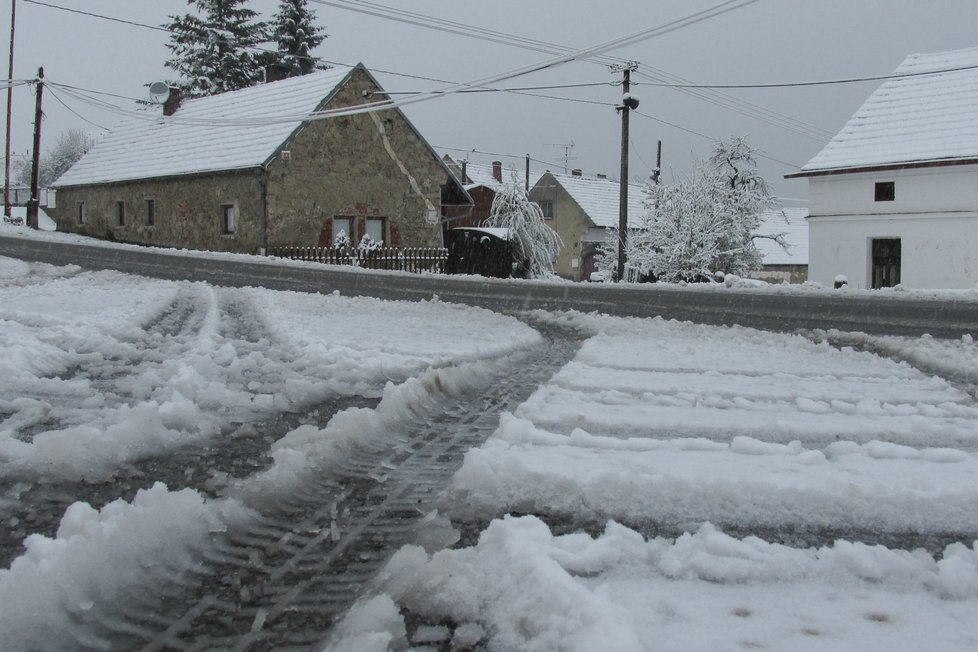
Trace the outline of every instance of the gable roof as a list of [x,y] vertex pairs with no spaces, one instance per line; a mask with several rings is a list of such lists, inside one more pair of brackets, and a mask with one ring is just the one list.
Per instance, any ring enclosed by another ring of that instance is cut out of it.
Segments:
[[[303,117],[326,105],[356,68],[338,66],[328,70],[211,96],[185,100],[172,116],[164,117],[157,106],[143,116],[128,118],[111,131],[57,181],[55,186],[64,187],[253,168],[265,165],[278,154],[278,150],[304,123]],[[294,119],[268,120],[295,115]]]
[[[590,218],[596,227],[617,228],[619,223],[620,185],[618,181],[602,178],[548,173],[556,180]],[[628,214],[630,221],[644,211],[645,184],[628,183]]]
[[755,239],[754,244],[761,255],[764,265],[807,265],[809,261],[809,232],[807,220],[809,213],[808,208],[783,208],[766,211],[760,215],[760,224],[755,233],[761,235],[772,235],[783,234],[789,248],[787,252],[773,240],[765,239]]
[[927,165],[950,164],[978,159],[978,47],[948,52],[910,55],[893,74],[906,76],[884,81],[833,139],[793,177],[806,176],[884,166]]

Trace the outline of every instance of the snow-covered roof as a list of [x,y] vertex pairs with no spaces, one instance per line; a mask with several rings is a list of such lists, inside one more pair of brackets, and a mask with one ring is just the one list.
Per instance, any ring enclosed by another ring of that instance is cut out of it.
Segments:
[[965,160],[978,158],[978,47],[961,50],[929,54],[915,54],[907,57],[893,74],[906,76],[884,81],[825,148],[803,167],[800,174],[897,164]]
[[[335,93],[354,68],[337,66],[328,70],[207,97],[184,100],[173,116],[163,117],[159,107],[119,124],[59,179],[56,186],[63,187],[252,168],[264,165],[303,123],[303,117],[317,109]],[[295,115],[295,120],[271,121],[264,119]]]
[[757,239],[753,242],[761,254],[765,265],[807,265],[809,261],[809,233],[807,219],[809,212],[807,208],[783,208],[764,212],[760,215],[761,224],[755,232],[760,235],[772,235],[783,234],[789,248],[787,252],[773,240],[765,239]]
[[[511,184],[515,173],[518,184],[524,184],[526,180],[525,170],[513,165],[503,166],[501,171],[502,181],[497,180],[493,173],[493,165],[468,161],[465,164],[465,172],[464,187],[467,191],[480,187],[486,187],[497,192],[506,184]],[[462,162],[454,160],[450,157],[445,157],[445,162],[459,175],[462,168]],[[529,183],[532,188],[542,175],[531,170]]]
[[[604,178],[556,174],[550,173],[580,206],[596,226],[616,229],[619,223],[620,187],[619,182]],[[628,213],[630,222],[645,210],[643,203],[646,197],[644,184],[628,183]]]

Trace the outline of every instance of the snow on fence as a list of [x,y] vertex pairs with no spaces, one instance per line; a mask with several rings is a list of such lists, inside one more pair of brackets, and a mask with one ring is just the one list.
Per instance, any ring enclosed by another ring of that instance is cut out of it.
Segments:
[[357,266],[366,269],[379,269],[419,273],[423,272],[444,273],[448,253],[447,249],[438,247],[420,248],[402,248],[380,247],[368,250],[349,247],[333,248],[306,246],[280,246],[268,248],[269,255],[298,260],[328,264]]

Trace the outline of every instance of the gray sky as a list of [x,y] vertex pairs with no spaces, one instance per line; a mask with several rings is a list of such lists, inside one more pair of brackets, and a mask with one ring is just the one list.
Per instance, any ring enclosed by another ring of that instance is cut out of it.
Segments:
[[[800,88],[725,90],[704,100],[675,89],[652,85],[648,76],[677,75],[700,84],[742,84],[816,81],[890,74],[907,54],[978,46],[978,2],[967,0],[761,0],[742,9],[609,53],[612,58],[639,62],[632,89],[642,102],[631,122],[631,179],[644,179],[655,160],[656,140],[663,140],[664,181],[687,173],[693,160],[708,156],[713,139],[743,134],[766,155],[760,169],[783,198],[806,198],[807,182],[780,178],[805,163],[836,133],[879,82]],[[621,119],[610,105],[620,101],[620,88],[611,85],[534,91],[578,102],[504,93],[457,95],[405,107],[405,113],[438,151],[484,163],[499,157],[507,164],[523,164],[517,157],[530,153],[535,169],[563,170],[565,145],[573,142],[571,168],[618,177]],[[41,65],[50,81],[131,98],[147,97],[145,84],[174,76],[165,66],[167,34],[18,0],[14,78],[32,77]],[[391,93],[434,89],[439,85],[403,75],[464,82],[550,59],[549,55],[309,2],[330,36],[314,54],[330,61],[347,64],[363,62]],[[672,2],[661,0],[497,0],[477,3],[458,0],[375,1],[463,24],[580,49],[634,33],[715,5],[719,0]],[[45,94],[42,150],[50,146],[65,128],[80,128],[97,135],[101,130],[90,123],[111,128],[121,117],[56,92]],[[189,10],[186,0],[42,0],[47,3],[151,25]],[[576,61],[500,84],[509,87],[618,82],[622,76],[597,63]],[[31,144],[33,97],[28,87],[15,88],[12,146],[15,153],[27,155]],[[5,44],[10,31],[10,4],[0,9],[0,30]],[[252,0],[251,7],[270,18],[278,0]],[[103,95],[103,99],[129,110],[133,102]],[[741,113],[729,108],[741,102]]]

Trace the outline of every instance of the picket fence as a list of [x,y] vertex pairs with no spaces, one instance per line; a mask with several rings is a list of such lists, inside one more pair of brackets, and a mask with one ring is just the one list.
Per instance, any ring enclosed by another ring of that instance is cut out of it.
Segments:
[[350,247],[334,248],[307,246],[277,246],[268,248],[269,255],[296,260],[328,264],[356,266],[365,269],[389,270],[419,273],[425,272],[436,273],[444,273],[448,254],[447,249],[435,247],[425,248],[400,248],[382,247],[369,250],[362,250]]

